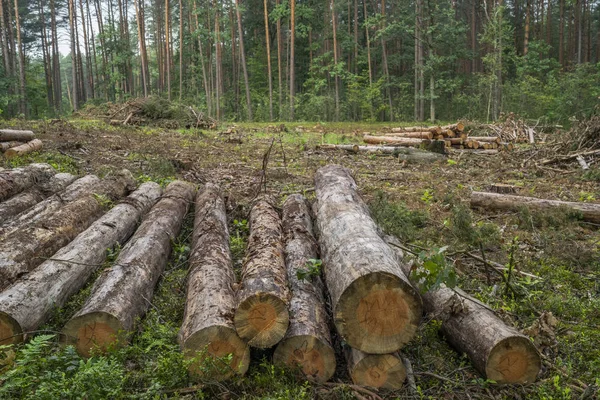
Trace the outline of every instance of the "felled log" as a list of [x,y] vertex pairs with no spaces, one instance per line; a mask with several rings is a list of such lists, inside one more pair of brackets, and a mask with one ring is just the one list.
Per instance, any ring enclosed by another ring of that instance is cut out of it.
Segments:
[[288,328],[289,320],[288,304],[289,300],[289,293],[283,251],[281,220],[276,210],[263,198],[252,208],[250,216],[250,235],[244,264],[242,268],[241,282],[237,295],[237,307],[234,317],[234,323],[239,336],[251,346],[261,348],[268,348],[278,343],[284,336]]
[[395,146],[402,146],[409,147],[414,146],[418,147],[422,144],[426,144],[431,141],[425,139],[405,138],[401,138],[385,136],[372,136],[366,135],[362,138],[364,142],[370,144],[385,144]]
[[18,141],[22,142],[29,141],[34,139],[34,132],[27,130],[18,130],[4,129],[0,129],[0,141]]
[[9,159],[20,156],[42,149],[43,145],[42,141],[38,139],[34,139],[19,146],[14,147],[10,148],[4,152],[5,158]]
[[0,171],[0,201],[3,201],[38,183],[46,181],[56,174],[56,172],[49,164],[31,164],[22,168],[18,168]]
[[404,275],[392,250],[379,236],[377,226],[370,216],[368,208],[357,192],[357,187],[348,170],[338,165],[329,165],[318,170],[315,177],[317,223],[327,286],[329,290],[335,326],[342,337],[350,346],[365,352],[379,354],[395,352],[404,346],[416,333],[421,314],[421,302],[419,296]]
[[45,257],[49,257],[72,240],[80,233],[86,229],[105,212],[104,205],[98,200],[97,196],[102,196],[110,200],[118,199],[126,194],[135,182],[130,172],[126,170],[121,174],[110,179],[105,179],[96,192],[91,193],[65,205],[52,214],[39,219],[36,223],[18,228],[0,239],[0,290],[4,289],[20,277],[33,269],[43,262]]
[[309,260],[318,258],[317,249],[317,243],[313,234],[313,225],[309,207],[304,197],[298,194],[288,196],[283,206],[283,225],[285,240],[285,258],[288,278],[292,295],[289,306],[290,318],[290,324],[286,335],[276,348],[273,359],[275,363],[284,364],[292,368],[299,368],[305,376],[317,382],[326,382],[333,376],[336,366],[335,353],[332,346],[329,332],[328,317],[325,307],[324,288],[320,276],[310,276],[300,279],[297,274],[308,268]]
[[465,128],[465,125],[461,122],[457,122],[459,123],[443,126],[441,127],[443,131],[444,130],[452,130],[456,132],[463,132]]
[[41,264],[32,272],[0,293],[0,345],[18,343],[24,340],[23,333],[37,330],[48,318],[56,307],[62,307],[70,297],[82,288],[105,259],[106,249],[114,247],[117,243],[122,244],[130,237],[141,218],[158,199],[162,191],[158,183],[146,182],[122,202],[115,206],[67,245]]
[[428,151],[419,149],[388,146],[369,146],[347,145],[321,145],[316,147],[319,150],[343,150],[354,153],[362,152],[388,154],[396,156],[402,161],[415,162],[417,163],[422,162],[433,162],[445,159],[442,155]]
[[509,142],[501,142],[498,147],[498,149],[505,151],[512,151],[514,148],[514,144]]
[[148,213],[131,239],[121,251],[113,266],[102,273],[93,286],[90,296],[80,310],[67,323],[63,329],[67,342],[74,345],[81,356],[89,356],[92,349],[97,347],[103,352],[110,345],[125,345],[127,341],[127,333],[133,329],[135,319],[144,315],[150,306],[155,286],[167,263],[171,250],[172,241],[176,239],[189,206],[193,200],[195,189],[192,185],[181,181],[174,181],[167,186],[164,195]]
[[[189,365],[190,372],[195,375],[214,380],[225,380],[235,373],[242,375],[248,370],[250,356],[249,347],[237,335],[233,322],[233,316],[235,308],[235,279],[229,246],[229,234],[227,226],[226,207],[219,188],[208,183],[197,195],[195,203],[195,217],[191,252],[189,260],[189,273],[187,279],[187,292],[185,312],[182,326],[179,333],[179,342],[185,357],[194,358],[200,354],[202,362],[209,356],[215,366],[208,371],[195,364]],[[231,354],[230,361],[226,363],[225,358]]]
[[442,133],[442,127],[438,126],[426,127],[420,127],[416,126],[418,127],[402,127],[392,128],[392,133],[414,132],[428,132],[432,134],[438,134]]
[[483,137],[469,136],[469,139],[480,142],[489,143],[497,143],[497,144],[501,143],[501,139],[499,137],[495,136]]
[[466,149],[456,149],[452,151],[454,152],[461,153],[465,153],[479,155],[484,155],[486,156],[491,155],[495,155],[499,153],[499,150],[492,150],[472,149],[468,149],[464,148]]
[[396,132],[388,133],[382,136],[401,138],[410,138],[427,139],[432,140],[435,134],[429,131],[410,131],[408,132]]
[[396,390],[401,388],[406,378],[406,369],[398,353],[388,354],[368,354],[352,348],[346,348],[345,353],[349,372],[353,382],[358,385],[370,387],[378,389],[380,388]]
[[4,153],[7,150],[11,148],[19,146],[23,144],[23,142],[16,141],[13,141],[9,142],[0,142],[0,152]]
[[594,203],[572,202],[553,200],[541,199],[530,197],[484,192],[472,192],[471,197],[471,207],[476,208],[482,208],[490,210],[517,210],[522,207],[526,207],[537,210],[545,210],[561,208],[568,209],[581,214],[583,220],[595,223],[600,223],[600,204]]
[[513,185],[499,183],[495,183],[488,186],[489,193],[490,192],[504,194],[516,194],[517,192],[517,187]]
[[68,173],[60,173],[50,178],[50,180],[37,186],[32,187],[20,193],[1,203],[0,204],[0,219],[4,221],[11,217],[13,217],[37,204],[49,196],[63,190],[77,178],[73,175]]
[[459,137],[457,138],[449,138],[444,140],[447,142],[448,144],[448,142],[452,145],[462,145],[463,143],[463,139]]

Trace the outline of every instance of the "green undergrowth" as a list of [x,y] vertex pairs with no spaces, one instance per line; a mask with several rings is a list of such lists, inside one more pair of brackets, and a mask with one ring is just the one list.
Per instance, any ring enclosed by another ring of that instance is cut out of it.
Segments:
[[24,166],[33,163],[46,163],[52,166],[57,172],[66,173],[70,173],[74,175],[78,175],[80,171],[79,165],[75,159],[67,155],[64,155],[60,153],[51,151],[40,151],[17,157],[7,160],[2,158],[0,165],[2,165],[6,168],[14,168]]

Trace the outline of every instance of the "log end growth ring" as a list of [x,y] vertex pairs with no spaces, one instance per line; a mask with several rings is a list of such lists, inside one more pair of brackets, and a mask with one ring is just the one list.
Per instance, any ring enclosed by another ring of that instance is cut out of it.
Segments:
[[66,336],[66,343],[74,345],[78,353],[85,357],[89,357],[94,349],[105,351],[111,346],[115,345],[124,344],[125,338],[123,334],[124,330],[117,318],[105,312],[94,312],[71,319],[64,327],[63,332]]
[[289,323],[289,317],[288,306],[279,297],[266,293],[260,293],[248,297],[239,304],[234,316],[234,322],[238,335],[250,345],[254,347],[263,348],[267,348],[276,344],[285,336]]
[[273,357],[274,363],[286,365],[292,368],[297,368],[306,376],[319,383],[326,382],[334,375],[336,366],[335,357],[335,352],[331,346],[318,339],[313,336],[305,335],[289,337],[281,342],[276,349]]
[[411,286],[395,275],[382,272],[374,272],[361,277],[348,286],[341,296],[335,311],[335,323],[338,330],[349,345],[366,353],[377,354],[391,353],[397,351],[405,345],[414,335],[418,326],[422,310],[422,306],[418,295]]
[[6,313],[0,312],[0,345],[7,345],[21,343],[23,340],[23,336],[22,329],[20,325],[16,320]]
[[196,332],[192,335],[183,343],[182,347],[186,358],[190,359],[196,357],[200,357],[190,365],[189,370],[192,375],[203,378],[208,378],[219,381],[226,380],[235,374],[244,375],[249,367],[250,355],[249,347],[238,336],[234,329],[226,326],[214,325]]
[[351,372],[352,380],[357,384],[374,388],[382,388],[396,390],[401,388],[406,378],[406,370],[401,360],[396,356],[392,354],[379,354],[381,355],[369,354],[357,363]]
[[486,377],[499,383],[520,383],[522,384],[534,382],[541,368],[541,360],[538,351],[528,338],[519,336],[507,338],[496,344],[490,353],[486,366]]

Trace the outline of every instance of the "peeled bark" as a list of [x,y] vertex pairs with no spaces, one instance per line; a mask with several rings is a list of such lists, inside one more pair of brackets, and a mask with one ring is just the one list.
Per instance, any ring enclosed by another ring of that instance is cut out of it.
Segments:
[[335,324],[339,333],[350,346],[365,352],[379,354],[395,352],[404,346],[415,334],[419,323],[422,309],[420,298],[403,273],[394,253],[380,237],[375,223],[371,218],[368,208],[357,192],[357,186],[347,169],[337,165],[329,165],[318,170],[315,177],[317,224],[327,285],[330,294]]
[[401,138],[385,136],[374,136],[366,135],[362,138],[364,142],[370,144],[384,144],[394,146],[402,146],[409,147],[414,146],[418,147],[422,144],[427,144],[431,141],[426,139],[406,138]]
[[241,282],[237,295],[238,304],[234,318],[234,323],[239,336],[251,346],[261,348],[268,348],[278,343],[284,336],[288,328],[289,320],[288,304],[289,300],[289,295],[283,251],[281,220],[277,212],[269,202],[263,199],[257,202],[252,209],[250,216],[250,235],[244,264],[242,270]]
[[19,146],[13,147],[5,151],[4,156],[9,159],[20,156],[42,149],[43,145],[42,141],[38,139],[33,140]]
[[189,206],[193,201],[195,189],[192,185],[181,181],[174,181],[167,187],[162,198],[149,212],[134,235],[122,250],[114,265],[102,273],[95,283],[90,296],[83,306],[65,326],[63,330],[69,344],[73,344],[82,356],[89,356],[92,349],[97,348],[104,352],[110,345],[124,346],[127,342],[127,333],[133,329],[135,319],[144,315],[150,306],[155,286],[164,270],[170,254],[172,241],[176,239]]
[[540,211],[560,208],[564,208],[581,214],[583,220],[595,223],[600,223],[600,204],[594,203],[570,202],[554,200],[540,199],[530,197],[484,192],[472,192],[471,197],[471,207],[476,208],[483,208],[493,210],[517,210],[522,207],[526,207]]
[[[187,295],[185,312],[181,329],[179,333],[179,342],[186,357],[194,357],[205,352],[213,361],[214,367],[208,371],[200,365],[192,364],[189,368],[192,374],[202,377],[220,381],[228,378],[235,373],[242,375],[246,373],[250,359],[249,347],[237,335],[233,321],[235,306],[235,279],[229,246],[229,237],[225,204],[219,188],[208,183],[203,190],[196,196],[194,229],[192,239],[192,249],[189,261],[189,272],[187,280]],[[230,362],[226,364],[225,359],[229,354],[233,355]]]
[[49,196],[63,190],[77,178],[73,175],[68,173],[59,173],[54,176],[48,181],[37,186],[35,186],[16,195],[4,202],[0,203],[0,218],[4,221],[11,217],[13,217],[37,204]]
[[33,131],[25,130],[18,130],[4,129],[0,129],[0,141],[24,141],[22,142],[33,140],[35,136]]
[[134,179],[129,171],[125,171],[121,174],[111,179],[104,180],[96,192],[88,194],[62,207],[52,214],[40,219],[35,223],[17,229],[0,239],[0,290],[4,290],[8,286],[43,262],[45,257],[49,257],[72,240],[80,233],[86,229],[105,212],[105,207],[99,200],[98,195],[113,200],[124,196],[134,184]]
[[420,127],[416,126],[418,127],[404,127],[392,128],[391,132],[395,133],[408,132],[428,132],[432,134],[438,134],[442,133],[442,127],[438,126],[426,127]]
[[391,354],[368,354],[352,348],[347,348],[345,354],[348,364],[348,369],[354,383],[361,386],[366,386],[378,389],[381,388],[393,390],[397,390],[401,388],[406,378],[406,370],[400,357],[397,353]]
[[122,244],[130,237],[141,218],[161,195],[162,190],[157,183],[148,182],[141,185],[138,189],[109,211],[67,245],[41,264],[28,275],[0,293],[0,344],[18,343],[24,340],[23,333],[36,330],[48,319],[54,308],[63,306],[71,296],[79,291],[101,265],[106,256],[106,249],[114,247],[117,243]]
[[4,153],[6,151],[11,148],[19,146],[23,144],[23,142],[15,141],[12,141],[8,142],[0,142],[0,152]]
[[29,188],[38,183],[45,182],[57,173],[49,164],[31,164],[22,168],[18,168],[6,170],[0,172],[0,202],[5,200],[24,190]]
[[327,382],[335,372],[336,362],[329,332],[328,317],[325,307],[324,288],[320,276],[311,276],[299,280],[298,272],[307,268],[309,260],[318,258],[317,243],[313,234],[313,225],[308,205],[305,198],[298,194],[288,196],[283,206],[283,224],[285,239],[285,252],[287,275],[292,295],[289,307],[290,317],[290,324],[286,335],[276,348],[273,359],[275,363],[285,364],[293,368],[297,367],[310,379],[320,382]]

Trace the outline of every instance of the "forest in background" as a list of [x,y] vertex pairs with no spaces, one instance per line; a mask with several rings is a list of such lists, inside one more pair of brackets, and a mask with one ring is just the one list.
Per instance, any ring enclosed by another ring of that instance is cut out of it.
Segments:
[[139,97],[158,96],[192,105],[215,119],[233,121],[348,121],[453,120],[457,119],[496,120],[505,112],[515,112],[525,118],[562,123],[592,114],[600,96],[600,1],[586,0],[413,0],[288,0],[0,0],[0,115],[4,118],[18,117],[37,118],[61,116],[87,107]]

